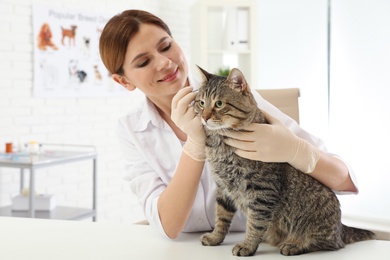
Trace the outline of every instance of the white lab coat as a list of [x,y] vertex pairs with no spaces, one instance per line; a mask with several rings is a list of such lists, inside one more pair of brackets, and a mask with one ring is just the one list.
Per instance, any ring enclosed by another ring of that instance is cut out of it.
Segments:
[[[147,221],[165,234],[160,221],[157,207],[157,203],[160,195],[169,183],[174,174],[182,152],[182,143],[169,126],[161,117],[151,101],[146,99],[135,109],[119,120],[117,132],[124,155],[125,163],[125,179],[129,182],[131,190],[137,197],[139,202],[143,209]],[[215,196],[216,186],[212,178],[209,165],[206,162],[191,213],[185,226],[183,232],[191,232],[211,230],[214,226],[215,220]],[[293,120],[284,114],[260,96],[256,91],[252,91],[259,107],[283,122],[297,135],[305,139],[324,151],[326,150],[323,141],[311,135],[305,131]],[[231,231],[241,231],[245,230],[245,218],[241,212],[237,212],[231,227]],[[349,170],[356,187],[356,181],[352,169]]]

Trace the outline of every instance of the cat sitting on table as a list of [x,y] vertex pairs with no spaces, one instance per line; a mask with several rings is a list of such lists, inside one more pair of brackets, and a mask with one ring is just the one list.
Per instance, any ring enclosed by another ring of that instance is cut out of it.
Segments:
[[237,69],[232,69],[228,77],[224,77],[211,74],[200,68],[205,79],[195,100],[195,111],[202,121],[206,134],[206,157],[211,166],[213,175],[217,185],[216,204],[216,221],[214,230],[201,236],[201,243],[206,246],[215,246],[221,244],[227,234],[234,215],[238,209],[247,215],[246,236],[244,241],[234,246],[232,255],[241,256],[250,256],[255,254],[259,244],[263,242],[280,248],[281,255],[297,255],[322,250],[337,250],[350,243],[374,238],[373,232],[346,226],[341,223],[341,213],[339,201],[333,191],[313,178],[296,169],[287,163],[268,163],[245,159],[235,154],[235,149],[224,143],[222,133],[227,130],[240,131],[251,123],[266,124],[265,116],[258,107],[243,74]]

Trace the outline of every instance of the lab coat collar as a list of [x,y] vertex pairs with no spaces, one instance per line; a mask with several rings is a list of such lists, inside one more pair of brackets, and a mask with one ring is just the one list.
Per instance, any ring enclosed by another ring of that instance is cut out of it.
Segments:
[[152,101],[150,101],[145,95],[145,99],[139,109],[139,114],[138,123],[135,127],[134,131],[139,132],[145,131],[150,123],[157,127],[162,128],[166,128],[167,126],[166,122],[162,119]]

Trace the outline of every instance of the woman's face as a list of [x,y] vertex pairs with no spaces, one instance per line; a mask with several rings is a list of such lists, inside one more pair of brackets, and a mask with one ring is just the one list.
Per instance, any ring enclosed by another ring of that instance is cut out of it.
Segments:
[[124,75],[113,74],[113,79],[130,90],[139,89],[149,97],[173,96],[179,90],[187,84],[188,72],[188,66],[183,53],[178,44],[162,29],[154,25],[146,24],[142,24],[139,31],[128,44],[127,50],[123,66]]

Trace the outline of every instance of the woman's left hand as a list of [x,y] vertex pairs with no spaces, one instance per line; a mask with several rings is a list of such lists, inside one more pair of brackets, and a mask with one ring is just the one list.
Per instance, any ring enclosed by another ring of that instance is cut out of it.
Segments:
[[265,114],[268,124],[251,124],[240,132],[236,131],[229,131],[224,134],[226,136],[225,143],[230,146],[237,148],[236,154],[244,158],[266,162],[285,162],[289,163],[296,168],[306,173],[312,172],[319,158],[319,150],[317,148],[306,141],[298,137],[280,121],[267,113],[263,112]]

